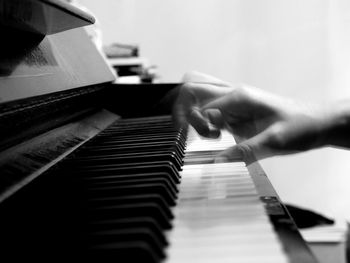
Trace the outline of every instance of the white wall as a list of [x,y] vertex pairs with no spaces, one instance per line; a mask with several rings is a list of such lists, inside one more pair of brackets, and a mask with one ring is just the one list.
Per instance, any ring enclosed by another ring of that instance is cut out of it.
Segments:
[[[183,73],[189,70],[196,70],[211,74],[232,82],[245,82],[281,94],[309,100],[328,100],[350,95],[350,2],[346,0],[293,0],[289,1],[279,0],[140,0],[79,0],[98,17],[102,30],[105,44],[115,42],[140,44],[141,55],[147,57],[158,66],[162,81],[179,81]],[[277,190],[285,201],[316,209],[329,215],[345,216],[350,218],[350,153],[346,151],[325,149],[293,156],[272,158],[261,162]]]

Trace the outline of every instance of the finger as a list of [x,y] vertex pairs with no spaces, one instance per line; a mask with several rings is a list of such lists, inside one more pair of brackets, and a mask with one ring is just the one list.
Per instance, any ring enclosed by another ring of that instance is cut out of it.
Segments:
[[243,156],[240,148],[236,145],[226,149],[215,156],[214,161],[214,163],[221,163],[230,162],[241,161],[243,160]]
[[194,105],[196,99],[194,95],[190,92],[189,93],[188,87],[184,85],[181,85],[176,88],[176,93],[177,97],[174,104],[173,103],[172,112],[172,116],[174,125],[176,128],[180,128],[186,126],[188,123],[187,116],[189,111],[191,107],[191,105]]
[[225,125],[224,123],[225,123],[222,115],[220,110],[216,109],[208,109],[204,111],[203,112],[203,116],[208,119],[210,123],[214,125],[215,127],[219,129],[223,129]]
[[186,126],[187,125],[187,121],[186,112],[183,107],[183,105],[179,104],[175,104],[172,110],[172,118],[175,128],[178,129]]
[[219,129],[215,127],[210,123],[208,119],[203,116],[200,111],[197,107],[193,107],[188,118],[189,122],[195,129],[199,134],[205,137],[214,138],[218,138],[220,135],[220,129]]
[[221,113],[226,110],[224,109],[229,109],[234,108],[233,102],[231,96],[223,96],[213,100],[202,106],[201,111],[204,112],[205,112],[211,109],[219,110]]
[[240,161],[244,160],[244,161],[249,163],[256,160],[260,160],[266,158],[279,154],[279,153],[272,151],[268,145],[269,137],[267,132],[263,132],[251,138],[237,144],[223,151],[216,156],[214,160],[216,162],[229,162]]

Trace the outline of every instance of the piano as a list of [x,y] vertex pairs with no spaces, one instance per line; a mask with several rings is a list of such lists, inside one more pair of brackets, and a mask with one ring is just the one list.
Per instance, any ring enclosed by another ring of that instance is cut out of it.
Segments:
[[110,262],[236,262],[317,262],[301,236],[292,218],[270,183],[266,175],[255,160],[243,160],[239,155],[234,163],[214,163],[213,158],[217,152],[234,143],[232,136],[224,133],[220,141],[200,139],[191,127],[176,130],[172,124],[170,115],[172,100],[167,94],[176,93],[178,84],[145,84],[133,85],[113,84],[115,76],[84,30],[84,26],[95,22],[90,15],[60,0],[0,0],[0,24],[2,39],[0,46],[0,253],[2,262],[30,261],[35,262],[69,261]]

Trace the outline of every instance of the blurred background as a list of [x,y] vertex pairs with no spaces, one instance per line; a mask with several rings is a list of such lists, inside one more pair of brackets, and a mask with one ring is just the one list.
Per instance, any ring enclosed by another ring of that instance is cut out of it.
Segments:
[[[195,70],[210,74],[231,82],[244,82],[275,93],[309,101],[328,101],[350,96],[350,2],[346,0],[295,0],[291,1],[271,0],[165,0],[98,0],[79,0],[79,3],[87,8],[97,17],[104,47],[117,43],[137,45],[140,56],[145,58],[157,68],[157,82],[178,82],[186,71]],[[272,158],[260,162],[283,201],[322,213],[329,217],[350,219],[350,151],[328,148],[290,156]]]

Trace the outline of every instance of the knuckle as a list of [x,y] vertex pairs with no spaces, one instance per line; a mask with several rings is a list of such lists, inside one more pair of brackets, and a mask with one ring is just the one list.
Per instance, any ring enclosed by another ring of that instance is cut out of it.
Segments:
[[238,102],[243,102],[248,100],[251,95],[250,92],[250,88],[248,86],[244,85],[238,85],[234,87],[234,88],[231,92],[231,99],[233,99]]

